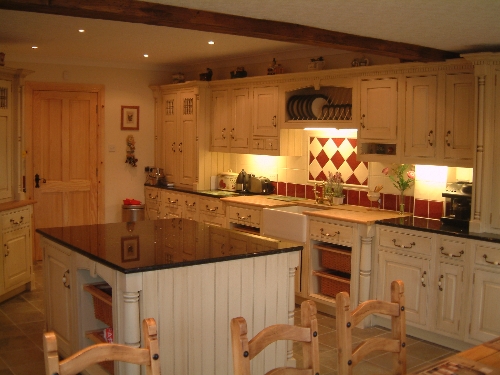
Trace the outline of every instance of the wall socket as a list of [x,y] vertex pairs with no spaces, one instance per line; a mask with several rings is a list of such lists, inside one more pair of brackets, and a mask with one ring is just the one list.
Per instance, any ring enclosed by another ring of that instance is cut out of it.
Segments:
[[268,176],[266,177],[268,177],[270,181],[274,181],[277,182],[278,180],[278,175],[276,174],[272,174]]

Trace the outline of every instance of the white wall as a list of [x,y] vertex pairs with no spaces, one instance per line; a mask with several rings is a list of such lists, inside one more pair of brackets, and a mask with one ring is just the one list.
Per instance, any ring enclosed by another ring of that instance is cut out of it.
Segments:
[[[104,112],[105,117],[102,147],[102,153],[104,161],[104,170],[105,222],[114,222],[121,221],[121,208],[122,200],[126,198],[133,198],[144,201],[144,186],[145,179],[144,166],[154,166],[154,150],[152,146],[154,137],[154,99],[149,86],[170,82],[171,72],[159,71],[151,71],[127,68],[91,67],[50,64],[8,63],[9,67],[33,70],[35,72],[26,78],[27,81],[62,83],[101,84],[105,86]],[[139,131],[120,131],[121,111],[121,105],[139,106]],[[133,134],[136,142],[135,154],[138,161],[135,168],[125,162],[126,140],[127,134]],[[109,146],[115,146],[116,152],[109,152]]]

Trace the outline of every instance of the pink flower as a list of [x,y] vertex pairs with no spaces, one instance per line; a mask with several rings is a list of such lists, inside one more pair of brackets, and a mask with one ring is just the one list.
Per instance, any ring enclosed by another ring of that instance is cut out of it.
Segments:
[[411,170],[407,172],[407,176],[408,178],[413,180],[414,178],[415,180],[415,172]]
[[382,172],[384,175],[388,175],[389,171],[389,168],[387,167],[383,169]]

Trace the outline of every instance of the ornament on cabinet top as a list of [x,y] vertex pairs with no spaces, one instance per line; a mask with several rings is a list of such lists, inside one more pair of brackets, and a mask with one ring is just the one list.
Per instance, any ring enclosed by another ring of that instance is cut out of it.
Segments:
[[209,68],[207,68],[207,72],[205,73],[201,73],[200,76],[200,81],[211,81],[213,73],[211,69]]
[[311,57],[310,62],[308,65],[308,70],[321,70],[324,68],[325,64],[325,62],[322,56],[321,56],[317,58],[312,58]]
[[139,160],[135,158],[135,140],[133,135],[128,135],[126,141],[127,145],[126,154],[126,159],[125,163],[127,163],[134,167],[137,167],[136,162]]

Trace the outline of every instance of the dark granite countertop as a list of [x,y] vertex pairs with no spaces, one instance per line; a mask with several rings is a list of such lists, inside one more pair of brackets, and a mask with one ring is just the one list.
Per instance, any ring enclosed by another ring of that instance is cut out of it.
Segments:
[[39,234],[67,248],[114,269],[127,274],[132,273],[179,267],[268,255],[279,253],[302,250],[303,246],[297,243],[281,241],[239,231],[222,228],[184,219],[164,219],[160,220],[129,222],[37,229]]
[[376,221],[376,224],[402,228],[429,232],[477,240],[500,243],[500,235],[489,233],[470,233],[467,228],[454,227],[447,225],[443,225],[440,220],[423,218],[412,216],[408,216],[404,217],[401,217]]

